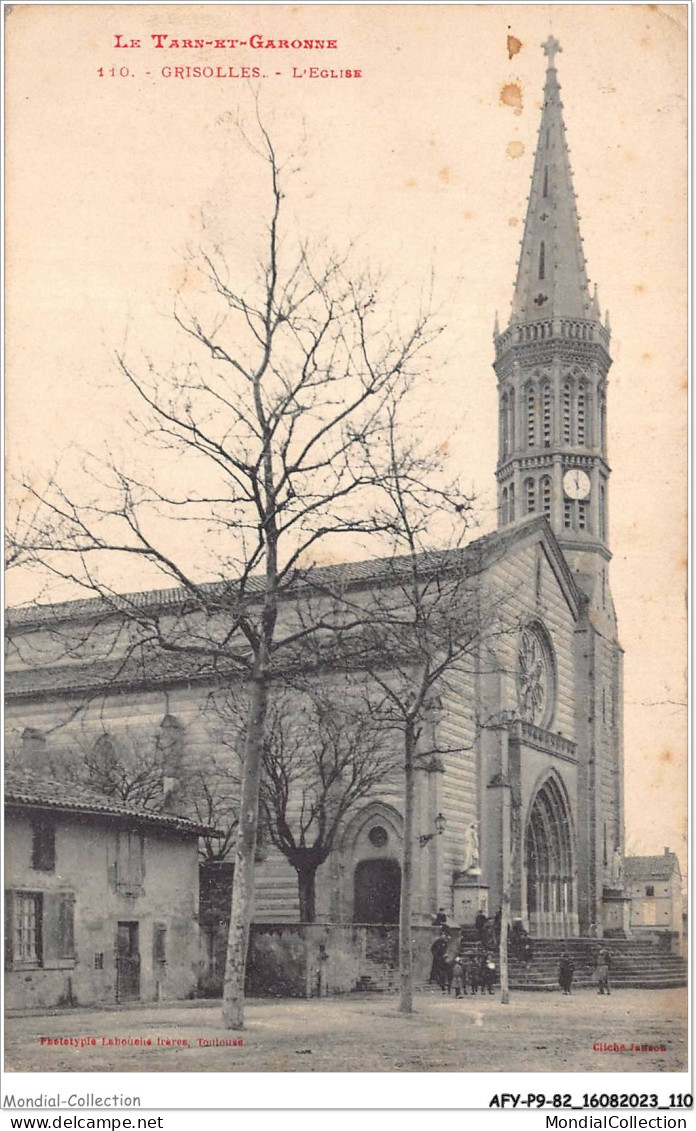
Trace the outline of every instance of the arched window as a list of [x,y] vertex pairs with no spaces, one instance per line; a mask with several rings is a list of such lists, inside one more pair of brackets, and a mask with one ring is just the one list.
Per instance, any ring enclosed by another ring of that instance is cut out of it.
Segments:
[[511,482],[509,490],[509,518],[510,522],[515,521],[515,488],[514,483]]
[[509,393],[508,405],[509,411],[509,422],[508,431],[510,451],[514,451],[516,442],[515,439],[516,432],[515,423],[515,393],[512,388]]
[[551,390],[550,385],[547,381],[542,388],[542,421],[543,445],[546,449],[551,446],[552,430],[552,411]]
[[529,447],[534,447],[536,442],[536,398],[534,386],[530,383],[527,387],[527,442]]
[[545,242],[541,240],[539,255],[539,267],[538,276],[539,280],[544,280],[545,276]]
[[27,726],[23,731],[21,737],[21,763],[23,768],[45,773],[47,768],[47,745],[45,733],[39,729]]
[[586,387],[584,383],[580,382],[577,393],[576,426],[576,443],[583,445],[586,443]]
[[602,452],[606,453],[607,442],[606,419],[606,397],[603,390],[600,394],[600,428],[601,448]]
[[184,740],[184,729],[178,718],[168,713],[162,720],[156,740],[158,750],[166,767],[173,764],[179,765],[183,756]]
[[535,484],[532,478],[525,479],[524,487],[525,513],[530,514],[534,513],[536,508],[535,503]]
[[97,738],[89,755],[87,767],[91,786],[108,795],[118,794],[120,785],[119,760],[115,744],[111,735],[104,733]]
[[548,197],[548,167],[544,167],[543,191],[543,197]]
[[606,537],[606,524],[605,501],[605,487],[603,483],[599,486],[599,535],[603,541]]
[[500,404],[500,417],[499,421],[500,431],[500,449],[502,458],[506,458],[508,451],[508,401],[507,394],[503,393]]
[[549,476],[544,476],[541,481],[541,506],[542,512],[550,521],[551,515],[551,480]]
[[506,486],[502,491],[501,502],[501,522],[503,525],[508,523],[508,490]]
[[535,585],[535,595],[537,604],[541,603],[542,595],[542,562],[541,555],[539,555],[536,562]]
[[563,442],[570,445],[572,438],[571,421],[572,388],[570,380],[565,380],[563,387]]

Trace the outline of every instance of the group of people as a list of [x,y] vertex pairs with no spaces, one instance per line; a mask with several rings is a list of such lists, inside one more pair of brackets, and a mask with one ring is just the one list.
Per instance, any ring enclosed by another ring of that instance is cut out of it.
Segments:
[[443,931],[431,946],[432,960],[430,982],[438,984],[444,993],[454,991],[456,998],[467,996],[469,989],[474,996],[480,990],[482,994],[487,992],[492,995],[497,971],[495,957],[492,951],[477,945],[475,949],[466,951],[460,946],[453,958],[448,958],[449,935]]
[[[595,964],[595,972],[599,995],[611,995],[609,978],[611,965],[611,953],[608,948],[601,946],[597,952]],[[571,995],[575,968],[573,961],[568,951],[564,950],[560,957],[558,975],[559,986],[564,995]]]
[[[429,982],[440,985],[443,993],[454,991],[456,997],[467,996],[469,989],[473,995],[479,992],[492,994],[497,974],[495,955],[500,942],[501,922],[502,915],[500,911],[490,920],[481,910],[476,917],[474,927],[478,938],[473,950],[463,929],[452,957],[452,942],[454,937],[447,925],[447,915],[441,907],[432,923],[440,928],[440,933],[431,946],[432,962]],[[509,952],[529,965],[533,956],[529,934],[518,919],[508,930]],[[595,973],[599,996],[611,994],[610,983],[611,953],[607,947],[600,946],[595,957]],[[558,983],[563,994],[571,995],[575,970],[575,965],[569,951],[565,948],[560,957],[558,972]]]

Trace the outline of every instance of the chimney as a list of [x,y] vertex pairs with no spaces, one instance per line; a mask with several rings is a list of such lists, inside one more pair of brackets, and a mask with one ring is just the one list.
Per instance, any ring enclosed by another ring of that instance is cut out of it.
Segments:
[[669,847],[664,847],[664,855],[666,856],[670,854],[670,850]]

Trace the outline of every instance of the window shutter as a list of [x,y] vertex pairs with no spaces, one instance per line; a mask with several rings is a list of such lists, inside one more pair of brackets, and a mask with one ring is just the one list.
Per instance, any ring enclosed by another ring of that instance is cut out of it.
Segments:
[[59,907],[59,923],[60,957],[70,959],[75,957],[74,919],[75,899],[74,893],[62,893],[61,901]]
[[166,925],[158,922],[153,924],[153,964],[166,963]]
[[75,959],[74,920],[75,894],[71,892],[60,891],[44,893],[43,900],[43,966],[54,965],[64,959]]
[[32,868],[35,870],[51,872],[55,870],[55,827],[50,821],[38,820],[33,824],[32,847]]
[[42,933],[43,961],[44,966],[54,965],[61,956],[60,923],[60,906],[64,893],[58,892],[45,892],[43,897]]
[[131,867],[132,882],[134,886],[141,887],[144,881],[144,837],[136,833],[132,833],[130,839]]
[[14,946],[14,892],[6,889],[5,894],[5,970],[11,970],[13,966]]

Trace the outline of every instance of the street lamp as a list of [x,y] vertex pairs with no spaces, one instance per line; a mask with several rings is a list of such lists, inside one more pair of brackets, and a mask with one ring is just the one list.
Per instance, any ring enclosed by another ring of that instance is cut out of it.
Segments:
[[446,825],[446,818],[442,812],[439,812],[435,818],[435,832],[428,834],[421,835],[419,838],[419,843],[421,848],[425,846],[428,843],[437,835],[443,835]]

